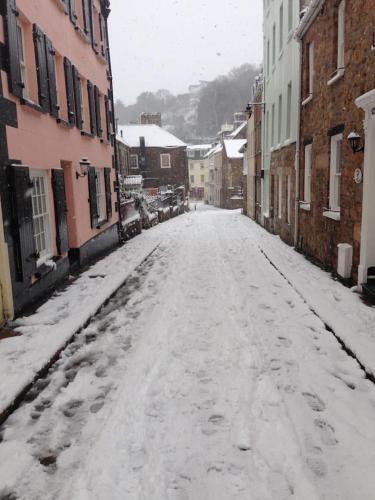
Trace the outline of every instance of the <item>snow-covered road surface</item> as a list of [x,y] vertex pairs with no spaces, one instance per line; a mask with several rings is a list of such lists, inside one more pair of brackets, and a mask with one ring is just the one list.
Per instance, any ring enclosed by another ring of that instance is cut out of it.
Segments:
[[162,244],[67,350],[46,379],[39,382],[25,403],[7,422],[1,433],[0,456],[0,500],[259,500],[310,499],[371,500],[375,498],[375,387],[303,300],[261,253],[254,239],[249,221],[238,213],[199,207],[199,210],[164,224]]

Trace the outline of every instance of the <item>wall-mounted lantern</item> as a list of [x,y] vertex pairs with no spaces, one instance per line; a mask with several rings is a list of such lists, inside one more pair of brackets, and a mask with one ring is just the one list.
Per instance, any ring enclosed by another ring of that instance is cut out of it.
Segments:
[[84,157],[80,160],[79,164],[79,168],[80,168],[79,172],[76,172],[76,178],[79,179],[79,178],[87,176],[88,172],[88,168],[90,167],[91,163],[86,157]]
[[357,133],[353,131],[349,134],[348,139],[350,143],[353,153],[363,152],[364,150],[364,145],[361,146],[360,144],[361,140],[361,136]]

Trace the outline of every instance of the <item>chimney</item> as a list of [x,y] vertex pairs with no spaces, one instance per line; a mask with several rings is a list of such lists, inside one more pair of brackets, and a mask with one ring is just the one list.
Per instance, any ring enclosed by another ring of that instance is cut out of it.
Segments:
[[145,113],[141,113],[139,120],[140,124],[143,125],[148,125],[153,124],[158,126],[161,127],[162,125],[161,113],[160,112],[154,113],[147,113],[143,112]]

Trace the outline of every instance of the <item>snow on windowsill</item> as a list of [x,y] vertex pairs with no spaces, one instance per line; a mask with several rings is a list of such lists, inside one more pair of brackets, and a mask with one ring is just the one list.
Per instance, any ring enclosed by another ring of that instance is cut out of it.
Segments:
[[306,211],[310,211],[311,209],[311,203],[306,202],[302,201],[300,203],[300,208]]
[[329,218],[333,220],[340,221],[341,215],[340,211],[333,211],[329,210],[323,212],[323,216]]

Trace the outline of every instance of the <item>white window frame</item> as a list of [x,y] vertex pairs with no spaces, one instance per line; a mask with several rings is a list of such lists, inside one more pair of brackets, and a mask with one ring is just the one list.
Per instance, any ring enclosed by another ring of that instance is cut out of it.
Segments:
[[281,54],[284,44],[284,7],[283,3],[281,3],[279,13],[279,51]]
[[286,140],[291,139],[292,129],[291,124],[292,126],[292,121],[291,123],[292,117],[292,82],[288,82],[287,93],[287,106],[286,127]]
[[[25,43],[24,30],[21,22],[18,19],[17,24],[17,41],[19,61],[20,63],[21,78],[23,86],[22,93],[23,98],[27,99],[28,95],[27,74],[27,66],[25,56]],[[21,43],[22,46],[20,46],[20,41]]]
[[104,184],[104,170],[97,168],[95,170],[96,194],[97,209],[98,217],[98,223],[105,221],[107,217],[106,210],[106,197],[105,190],[103,190]]
[[294,19],[293,12],[293,0],[288,0],[288,32],[291,33],[293,29],[293,17]]
[[188,150],[187,153],[188,158],[195,158],[195,151],[193,150]]
[[272,106],[271,111],[272,109],[271,118],[271,147],[273,147],[275,143],[275,104],[272,104]]
[[331,137],[331,147],[330,170],[330,179],[329,202],[331,212],[340,213],[341,205],[340,201],[341,199],[341,184],[342,162],[343,133],[341,133]]
[[345,5],[345,0],[342,0],[338,7],[338,27],[337,50],[337,71],[344,70],[345,64]]
[[195,176],[194,175],[190,175],[190,184],[195,184]]
[[282,196],[283,192],[282,187],[283,177],[282,175],[278,175],[278,218],[281,219],[282,217]]
[[[130,154],[129,158],[129,162],[130,168],[131,170],[135,170],[139,169],[139,161],[138,154]],[[136,166],[133,166],[132,159],[136,158],[135,159],[137,160],[135,162]]]
[[304,166],[304,203],[310,205],[311,203],[311,181],[312,159],[312,144],[305,145]]
[[[30,170],[30,178],[33,184],[32,193],[33,232],[36,249],[39,255],[37,262],[37,267],[38,267],[52,257],[52,245],[51,234],[50,217],[49,196],[48,187],[49,185],[47,172],[42,170]],[[37,183],[37,178],[40,181]]]
[[[161,167],[162,169],[171,168],[171,155],[168,153],[163,153],[160,155],[160,159]],[[168,158],[168,166],[163,166],[163,158],[166,157]]]
[[278,106],[279,104],[278,115],[278,142],[279,146],[281,144],[282,136],[283,115],[283,99],[282,94],[279,95],[279,99]]

